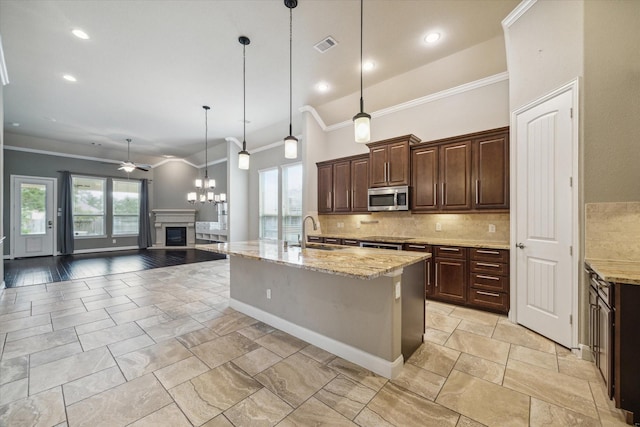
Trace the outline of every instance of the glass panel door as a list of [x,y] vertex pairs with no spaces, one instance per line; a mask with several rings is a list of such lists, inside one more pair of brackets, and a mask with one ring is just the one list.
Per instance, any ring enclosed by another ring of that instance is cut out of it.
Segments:
[[20,219],[20,231],[21,235],[42,235],[46,233],[46,201],[47,197],[46,190],[46,185],[42,184],[28,183],[20,183],[20,208],[21,212]]

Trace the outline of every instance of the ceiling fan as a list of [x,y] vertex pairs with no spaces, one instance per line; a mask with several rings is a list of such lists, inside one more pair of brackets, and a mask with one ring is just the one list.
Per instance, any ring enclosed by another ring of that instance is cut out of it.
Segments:
[[141,164],[130,161],[130,147],[131,139],[127,138],[126,140],[128,145],[128,151],[127,160],[120,163],[118,170],[123,170],[128,173],[132,172],[136,169],[147,172],[151,167],[151,165],[145,164]]

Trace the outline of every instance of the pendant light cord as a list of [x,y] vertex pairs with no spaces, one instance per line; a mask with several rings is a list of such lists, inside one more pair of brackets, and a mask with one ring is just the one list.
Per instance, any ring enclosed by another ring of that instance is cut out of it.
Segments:
[[246,151],[246,46],[247,45],[243,44],[243,151]]
[[205,178],[207,181],[208,177],[208,126],[208,108],[205,108]]
[[290,12],[290,118],[289,131],[289,135],[292,136],[292,8],[289,8]]
[[360,74],[360,84],[361,88],[360,107],[360,113],[364,112],[363,95],[363,0],[361,0],[361,17],[360,40],[360,63],[361,67]]

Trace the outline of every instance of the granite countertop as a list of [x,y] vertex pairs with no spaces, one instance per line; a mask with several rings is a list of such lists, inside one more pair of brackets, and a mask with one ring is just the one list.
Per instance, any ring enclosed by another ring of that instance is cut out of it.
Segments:
[[629,284],[636,285],[640,285],[640,262],[615,260],[608,260],[586,259],[585,263],[591,268],[604,280],[608,282]]
[[[432,254],[421,252],[401,251],[329,245],[318,245],[308,244],[304,251],[300,247],[290,246],[286,250],[282,241],[246,241],[244,242],[236,242],[195,245],[197,249],[270,262],[308,270],[369,280],[426,259],[430,258]],[[331,249],[318,249],[318,246]]]
[[510,249],[509,242],[491,242],[474,240],[452,239],[441,239],[426,237],[413,237],[391,236],[367,236],[348,234],[323,233],[321,234],[310,234],[310,236],[327,237],[333,238],[348,239],[371,242],[403,243],[416,244],[439,245],[494,249]]

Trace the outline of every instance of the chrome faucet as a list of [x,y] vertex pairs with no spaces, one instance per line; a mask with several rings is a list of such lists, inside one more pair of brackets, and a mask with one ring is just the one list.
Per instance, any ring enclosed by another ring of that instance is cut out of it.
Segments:
[[301,249],[305,249],[306,247],[307,239],[306,232],[305,223],[307,219],[311,219],[312,220],[313,230],[317,230],[317,225],[315,219],[310,215],[308,215],[303,219],[302,224],[302,239],[300,243]]

